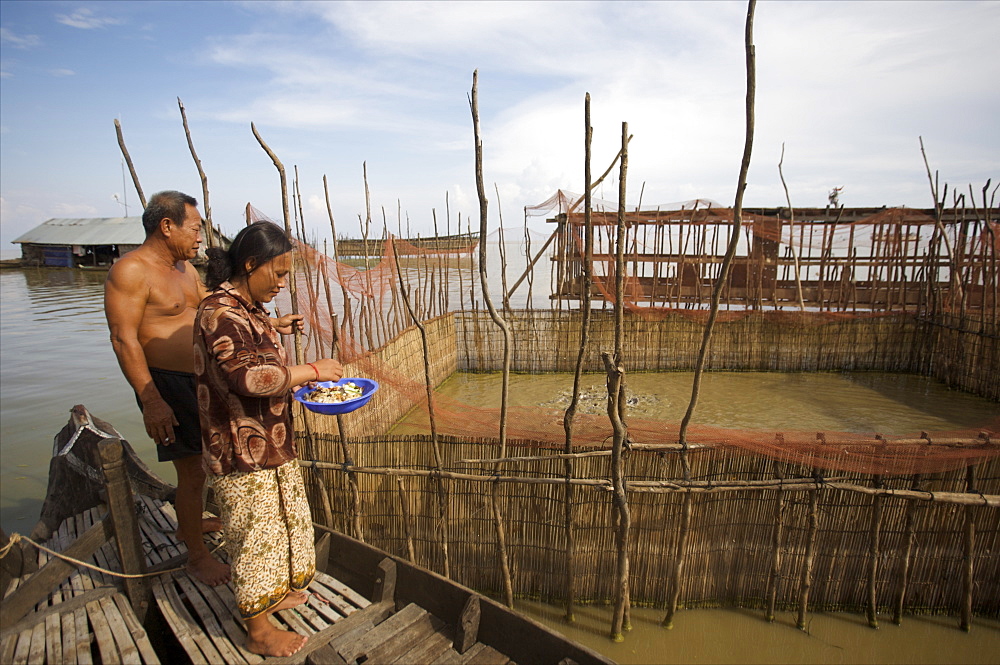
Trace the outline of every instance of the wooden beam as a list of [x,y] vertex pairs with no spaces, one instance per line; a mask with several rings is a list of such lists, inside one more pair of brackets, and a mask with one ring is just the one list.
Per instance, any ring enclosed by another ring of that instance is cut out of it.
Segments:
[[[132,490],[126,473],[122,442],[116,438],[102,440],[98,445],[105,477],[108,511],[113,524],[117,552],[123,573],[129,575],[145,574],[147,572]],[[126,578],[124,580],[125,590],[137,619],[143,623],[150,604],[151,590],[148,578]]]
[[[54,557],[43,566],[0,603],[0,624],[7,626],[19,621],[39,602],[46,599],[53,587],[72,573],[76,566],[58,557]],[[89,529],[62,552],[65,556],[84,561],[96,552],[113,534],[110,518],[106,517]]]

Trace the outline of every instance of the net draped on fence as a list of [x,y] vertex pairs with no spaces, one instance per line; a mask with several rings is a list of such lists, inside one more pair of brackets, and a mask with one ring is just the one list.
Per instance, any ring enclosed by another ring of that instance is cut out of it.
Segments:
[[[797,371],[864,369],[932,374],[944,365],[973,391],[996,400],[1000,393],[994,368],[1000,367],[996,300],[998,224],[973,215],[945,226],[917,210],[885,209],[854,222],[796,222],[758,214],[744,214],[742,271],[734,269],[709,369]],[[437,326],[423,325],[432,386],[456,369],[496,372],[503,342],[486,312],[478,271],[479,238],[471,234],[429,242],[409,241],[384,233],[343,258],[335,245],[324,252],[300,241],[296,273],[298,309],[306,318],[309,333],[302,341],[306,358],[336,355],[357,374],[376,379],[382,387],[378,399],[395,404],[381,420],[368,416],[365,435],[384,433],[411,407],[432,411],[437,434],[487,439],[499,434],[500,410],[469,405],[436,394],[428,405],[425,371],[418,361],[425,341],[415,331],[415,322],[451,321]],[[733,213],[698,200],[688,208],[627,216],[626,289],[625,371],[659,371],[692,368],[707,314],[707,297]],[[895,475],[952,470],[999,454],[1000,421],[957,432],[915,432],[903,437],[879,437],[874,433],[736,430],[697,425],[696,416],[687,436],[688,446],[724,446],[820,469]],[[549,311],[502,309],[514,331],[514,371],[571,371],[580,342],[580,311],[557,298]],[[556,408],[509,408],[506,436],[556,451],[566,444],[565,412]],[[582,258],[580,214],[560,212],[552,258],[553,290],[564,297]],[[607,309],[614,301],[611,217],[595,212],[595,288],[604,298],[594,306]],[[647,445],[677,445],[679,423],[627,417],[629,442]],[[607,416],[575,415],[571,441],[577,449],[609,447],[612,430]],[[512,253],[500,238],[496,252],[504,266],[489,265],[492,301],[502,304],[518,274],[505,274]],[[603,370],[596,348],[609,348],[610,330],[599,325],[593,332],[584,371]],[[811,294],[810,307],[786,293],[795,280]],[[411,347],[408,365],[393,355],[404,342]],[[527,264],[539,250],[537,245],[519,253]],[[767,289],[785,292],[785,300],[767,299]],[[686,288],[686,269],[698,266],[692,283]],[[859,307],[858,289],[868,292]],[[789,259],[772,266],[775,256]],[[278,307],[288,312],[287,298]]]

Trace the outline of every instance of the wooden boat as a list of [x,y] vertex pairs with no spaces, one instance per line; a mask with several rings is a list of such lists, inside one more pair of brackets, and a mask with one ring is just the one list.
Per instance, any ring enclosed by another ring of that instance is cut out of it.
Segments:
[[[12,546],[0,565],[0,662],[5,663],[357,663],[561,663],[612,663],[609,659],[449,579],[317,524],[317,573],[307,604],[272,615],[274,623],[310,637],[302,651],[289,658],[262,658],[243,649],[245,632],[236,610],[231,585],[208,587],[185,573],[186,547],[176,539],[171,487],[145,467],[115,429],[78,405],[55,441],[48,496],[34,535],[54,551],[104,570],[79,567],[22,542]],[[211,548],[221,545],[219,534],[208,534]],[[117,578],[102,571],[122,571],[135,577]],[[9,540],[0,532],[0,544]]]

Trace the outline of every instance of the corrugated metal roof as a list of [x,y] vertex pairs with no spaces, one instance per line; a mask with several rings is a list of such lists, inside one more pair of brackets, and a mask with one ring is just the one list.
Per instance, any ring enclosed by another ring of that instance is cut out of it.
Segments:
[[54,218],[48,220],[14,240],[13,243],[50,244],[60,245],[141,245],[146,235],[140,217],[115,217],[113,218]]

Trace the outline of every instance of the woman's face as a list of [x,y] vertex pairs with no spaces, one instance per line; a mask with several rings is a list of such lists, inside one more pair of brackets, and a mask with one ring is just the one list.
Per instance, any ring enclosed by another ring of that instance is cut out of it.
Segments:
[[290,251],[273,258],[250,273],[247,279],[247,288],[252,299],[264,303],[270,302],[286,285],[286,278],[292,267],[292,255]]

